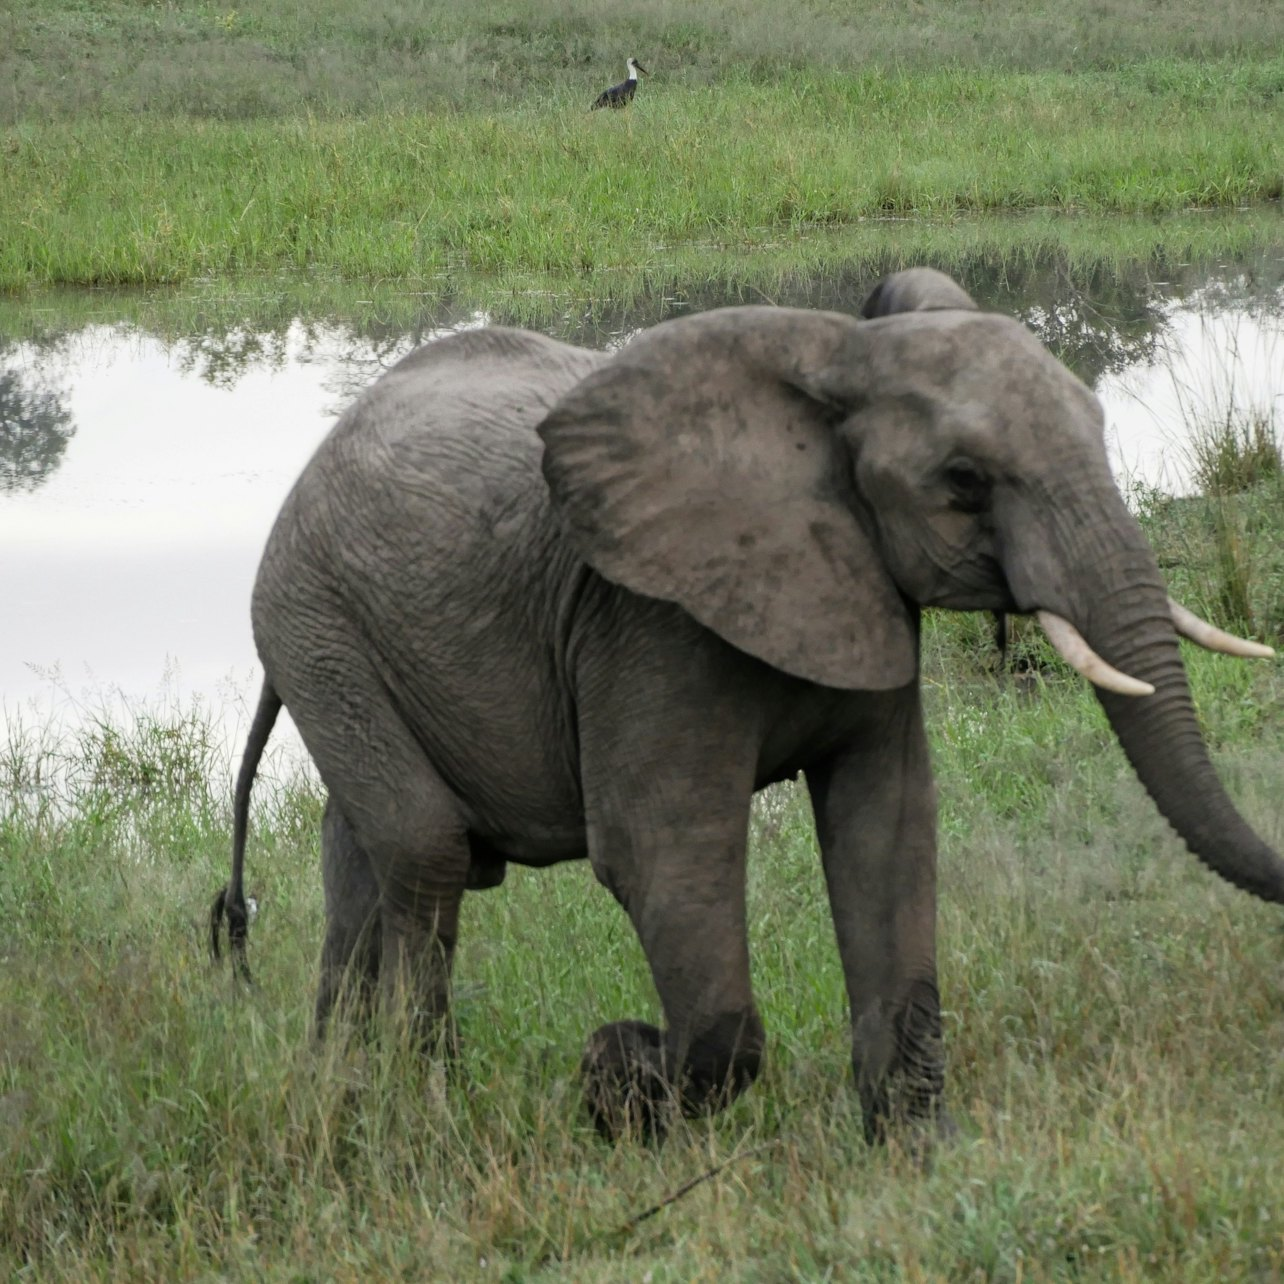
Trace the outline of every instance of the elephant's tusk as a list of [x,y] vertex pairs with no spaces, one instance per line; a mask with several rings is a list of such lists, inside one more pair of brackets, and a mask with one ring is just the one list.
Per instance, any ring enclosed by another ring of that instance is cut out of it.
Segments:
[[1208,650],[1243,658],[1272,658],[1275,654],[1274,649],[1267,645],[1239,638],[1211,625],[1169,597],[1169,605],[1173,622],[1178,633]]
[[1046,610],[1036,611],[1036,617],[1058,654],[1070,665],[1095,685],[1122,695],[1139,696],[1154,694],[1154,686],[1120,672],[1095,653],[1075,627],[1065,618]]

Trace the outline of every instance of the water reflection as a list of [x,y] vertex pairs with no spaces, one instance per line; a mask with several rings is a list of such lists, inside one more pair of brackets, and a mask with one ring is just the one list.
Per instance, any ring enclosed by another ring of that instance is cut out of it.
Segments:
[[1277,404],[1284,395],[1284,317],[1279,310],[1265,314],[1259,307],[1224,307],[1201,295],[1168,312],[1150,357],[1107,374],[1095,386],[1106,413],[1109,440],[1116,472],[1125,483],[1182,495],[1192,489],[1196,457],[1195,440],[1218,430],[1255,423],[1274,426],[1280,439]]
[[57,467],[75,430],[71,412],[65,404],[61,390],[41,384],[17,369],[0,369],[0,494],[33,489],[41,485]]
[[[411,348],[447,330],[520,321],[517,310],[499,299],[484,313],[426,296],[394,323],[367,312],[345,316],[249,315],[233,323],[194,324],[184,335],[164,337],[109,319],[68,327],[54,316],[20,336],[0,334],[0,548],[0,591],[7,626],[0,631],[0,695],[9,714],[35,700],[72,707],[107,688],[139,701],[153,694],[167,672],[174,691],[203,693],[220,702],[252,685],[254,668],[247,607],[254,569],[271,521],[297,472],[342,405]],[[1103,398],[1117,466],[1132,479],[1180,490],[1185,484],[1177,433],[1206,404],[1273,404],[1284,392],[1280,338],[1284,269],[1280,252],[1241,262],[1174,264],[1151,260],[1117,271],[1075,275],[1058,260],[1013,263],[985,254],[941,265],[962,281],[981,305],[1021,316]],[[668,315],[751,301],[854,312],[878,274],[867,272],[777,279],[769,291],[731,280],[676,287],[667,281],[628,306],[609,302],[570,308],[541,328],[571,342],[608,349]]]
[[233,389],[248,371],[281,372],[291,366],[316,366],[322,386],[333,396],[335,412],[411,349],[441,335],[497,322],[489,314],[473,311],[461,314],[450,311],[445,314],[423,314],[412,326],[368,323],[358,326],[343,321],[291,318],[275,330],[254,330],[238,326],[220,331],[214,330],[181,339],[172,345],[175,367],[181,373],[218,388]]

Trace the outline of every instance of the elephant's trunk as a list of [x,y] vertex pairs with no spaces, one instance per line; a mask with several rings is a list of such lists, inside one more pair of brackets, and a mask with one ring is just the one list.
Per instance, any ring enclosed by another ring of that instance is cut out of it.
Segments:
[[[1012,495],[1000,514],[1000,552],[1013,597],[1025,610],[1050,612],[1069,621],[1090,649],[1089,657],[1127,680],[1113,692],[1095,684],[1096,693],[1134,770],[1168,822],[1202,862],[1231,883],[1265,900],[1284,903],[1284,860],[1246,824],[1213,770],[1197,721],[1181,657],[1172,606],[1145,534],[1125,507],[1103,457],[1085,465],[1063,457],[1055,480]],[[1178,610],[1175,617],[1191,631],[1187,613]],[[1153,694],[1126,694],[1148,686]]]
[[1154,686],[1153,695],[1133,696],[1095,688],[1111,724],[1137,775],[1169,823],[1201,861],[1232,884],[1268,901],[1284,902],[1284,860],[1250,828],[1233,804],[1213,769],[1198,725],[1181,657],[1171,609],[1151,552],[1138,528],[1129,516],[1127,547],[1112,550],[1105,575],[1093,585],[1085,612],[1086,639],[1103,658],[1129,676]]

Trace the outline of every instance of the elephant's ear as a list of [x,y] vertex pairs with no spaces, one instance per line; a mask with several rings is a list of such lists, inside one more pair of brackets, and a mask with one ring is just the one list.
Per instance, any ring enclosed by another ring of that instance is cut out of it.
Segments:
[[934,269],[918,267],[891,274],[878,282],[862,304],[859,315],[864,318],[874,318],[913,311],[962,310],[977,311],[977,305],[968,293],[948,276]]
[[590,374],[550,412],[538,429],[545,443],[544,470],[552,495],[581,553],[602,575],[639,593],[676,602],[733,645],[785,671],[827,686],[887,690],[911,682],[917,667],[916,625],[861,523],[849,456],[830,426],[850,408],[825,397],[837,369],[848,389],[861,383],[850,357],[863,346],[864,323],[838,314],[765,307],[723,309],[660,324],[629,344],[612,361]]

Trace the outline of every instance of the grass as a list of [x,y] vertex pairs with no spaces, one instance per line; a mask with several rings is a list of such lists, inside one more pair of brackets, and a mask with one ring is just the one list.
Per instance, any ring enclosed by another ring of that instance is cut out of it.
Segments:
[[[65,733],[14,731],[0,764],[0,1273],[12,1279],[387,1278],[651,1280],[1267,1279],[1284,1267],[1284,1128],[1278,1112],[1284,947],[1275,912],[1225,887],[1195,865],[1141,794],[1084,684],[1052,667],[1031,687],[990,677],[983,617],[933,615],[926,635],[924,674],[942,804],[941,971],[949,1056],[948,1095],[964,1135],[922,1172],[899,1151],[866,1149],[849,1081],[843,991],[804,794],[796,785],[769,790],[754,809],[750,899],[755,982],[772,1041],[767,1074],[733,1109],[656,1147],[602,1145],[582,1119],[574,1062],[587,1031],[609,1017],[656,1015],[647,971],[626,919],[583,866],[512,873],[502,890],[468,897],[456,981],[465,1048],[459,1081],[447,1082],[398,1044],[310,1046],[308,1024],[321,924],[315,783],[279,758],[259,787],[249,869],[261,908],[250,939],[259,986],[243,995],[203,958],[205,908],[228,868],[228,764],[202,710],[169,709]],[[1206,732],[1231,791],[1270,842],[1284,843],[1284,674],[1191,651],[1188,662]],[[722,1162],[729,1165],[649,1219],[633,1218]]]
[[1225,419],[1207,424],[1193,439],[1194,479],[1197,487],[1205,493],[1219,496],[1234,495],[1250,490],[1264,480],[1276,477],[1282,470],[1280,436],[1272,407],[1243,420]]
[[1277,534],[1278,515],[1284,502],[1284,448],[1271,391],[1255,384],[1252,354],[1268,367],[1277,364],[1273,340],[1257,355],[1243,352],[1238,325],[1232,325],[1226,335],[1206,334],[1204,369],[1193,369],[1178,359],[1167,358],[1183,438],[1179,453],[1184,455],[1195,497],[1175,497],[1156,492],[1138,492],[1139,505],[1149,515],[1161,558],[1183,594],[1213,618],[1242,633],[1271,640],[1279,636],[1284,622],[1284,548]]
[[1284,631],[1284,545],[1278,537],[1279,512],[1284,508],[1284,479],[1278,471],[1269,471],[1258,484],[1236,493],[1194,498],[1149,494],[1142,497],[1163,568],[1180,596],[1201,611],[1246,634],[1274,642]]
[[1268,340],[1261,353],[1246,352],[1242,322],[1216,324],[1216,288],[1212,289],[1214,311],[1200,319],[1209,354],[1201,368],[1170,358],[1168,370],[1178,414],[1186,427],[1184,448],[1194,488],[1201,494],[1221,498],[1238,495],[1279,476],[1282,470],[1282,442],[1275,401],[1269,390],[1254,387],[1254,356],[1266,367],[1279,365],[1275,339]]
[[[1238,5],[1211,31],[1194,4],[1171,5],[1158,25],[1135,5],[1014,5],[1002,23],[981,3],[850,12],[818,2],[789,17],[750,6],[647,3],[623,16],[584,4],[547,13],[496,6],[332,3],[306,7],[269,0],[250,11],[210,4],[24,3],[0,20],[0,128],[0,290],[59,284],[170,283],[257,272],[303,271],[349,280],[423,282],[480,274],[502,292],[535,279],[561,292],[594,288],[606,274],[665,271],[680,258],[704,261],[793,245],[823,229],[857,229],[876,219],[934,220],[1035,210],[1139,216],[1199,208],[1230,209],[1278,198],[1284,189],[1283,21],[1271,6]],[[624,49],[657,50],[652,80],[627,113],[591,114],[584,109]]]
[[891,67],[915,74],[947,66],[984,72],[1043,71],[1084,73],[1146,62],[1148,81],[1190,80],[1179,67],[1186,59],[1214,64],[1186,88],[1210,100],[1248,87],[1265,101],[1282,88],[1280,62],[1271,54],[1284,44],[1284,19],[1276,7],[1251,0],[1227,0],[1213,24],[1196,0],[1171,0],[1159,19],[1148,0],[1119,0],[1107,6],[1080,0],[1049,6],[1042,0],[1014,0],[998,11],[984,0],[925,0],[908,7],[806,0],[788,9],[731,0],[638,0],[626,8],[582,0],[547,6],[490,0],[374,0],[359,6],[348,0],[257,0],[251,5],[215,0],[140,3],[135,0],[11,0],[0,17],[0,121],[146,114],[248,120],[307,112],[336,115],[504,109],[561,94],[585,108],[601,88],[619,78],[626,54],[633,53],[654,72],[643,93],[689,92],[740,80],[769,85],[802,70],[851,75]]
[[[321,922],[316,781],[279,758],[258,785],[249,870],[261,908],[250,939],[258,987],[242,994],[204,959],[205,911],[228,869],[230,770],[207,710],[183,709],[90,719],[76,732],[12,725],[0,754],[0,1277],[21,1279],[976,1280],[1278,1279],[1284,1271],[1284,1125],[1280,1118],[1283,944],[1276,913],[1219,884],[1184,853],[1134,782],[1091,695],[1022,634],[1027,680],[997,681],[984,617],[930,617],[923,669],[941,797],[941,965],[950,1101],[963,1133],[927,1170],[863,1143],[849,1078],[843,990],[804,793],[789,785],[760,796],[753,815],[750,902],[755,983],[771,1038],[767,1073],[734,1108],[655,1147],[602,1145],[582,1118],[575,1070],[582,1039],[600,1020],[656,1015],[647,969],[624,917],[583,866],[512,872],[502,890],[468,898],[456,980],[465,1054],[450,1083],[391,1038],[368,1046],[307,1040]],[[1172,4],[957,0],[894,6],[640,0],[627,6],[265,0],[12,0],[0,13],[0,290],[0,335],[48,339],[52,317],[129,316],[158,334],[214,333],[231,362],[244,318],[339,314],[375,338],[481,313],[590,341],[651,319],[674,293],[692,307],[744,296],[849,309],[880,272],[922,260],[950,267],[969,285],[1023,279],[1048,256],[1092,277],[1092,306],[1128,309],[1137,266],[1179,280],[1186,260],[1262,244],[1278,232],[1277,198],[1284,183],[1284,8],[1247,1]],[[1275,642],[1284,632],[1280,482],[1230,443],[1235,495],[1139,504],[1176,593]],[[1270,842],[1284,847],[1284,669],[1187,653],[1201,721],[1232,794]],[[630,51],[656,73],[623,116],[583,111]],[[1059,351],[1108,362],[1150,341],[1145,324],[1102,359],[1059,306]],[[724,1162],[726,1166],[651,1217],[637,1216]],[[115,294],[102,286],[181,283],[188,288]]]
[[535,272],[569,283],[602,273],[666,266],[683,247],[699,247],[706,257],[887,217],[933,218],[1038,209],[1138,215],[1240,205],[1279,196],[1284,182],[1284,100],[1234,96],[1205,111],[1179,85],[1144,90],[1108,74],[1013,76],[1002,82],[953,71],[915,77],[875,70],[856,78],[812,75],[782,85],[737,84],[723,93],[698,89],[648,110],[600,121],[561,102],[501,112],[231,122],[139,119],[14,127],[3,142],[7,183],[0,190],[0,288],[59,283],[102,284],[175,282],[246,271],[309,270],[351,279],[431,280],[447,273],[484,274],[502,291],[512,278]]
[[[678,247],[661,263],[564,280],[534,269],[515,269],[504,285],[484,274],[452,269],[417,284],[397,278],[355,283],[313,272],[229,273],[176,288],[45,288],[0,295],[0,336],[46,344],[69,329],[100,322],[132,324],[167,340],[245,331],[280,337],[296,319],[341,321],[359,338],[418,337],[483,316],[497,323],[533,326],[571,341],[599,347],[674,312],[748,301],[853,311],[878,277],[912,264],[933,263],[962,281],[984,307],[1022,308],[1032,320],[1042,319],[1046,340],[1091,381],[1107,366],[1126,365],[1152,353],[1155,323],[1154,281],[1163,281],[1168,297],[1185,298],[1206,287],[1211,274],[1232,287],[1239,272],[1264,282],[1281,273],[1275,254],[1265,251],[1279,234],[1279,213],[1270,206],[1250,210],[1185,213],[1165,217],[1065,216],[1039,210],[1015,219],[987,217],[871,222],[745,247]],[[1104,313],[1115,332],[1106,340],[1099,321]]]

